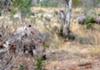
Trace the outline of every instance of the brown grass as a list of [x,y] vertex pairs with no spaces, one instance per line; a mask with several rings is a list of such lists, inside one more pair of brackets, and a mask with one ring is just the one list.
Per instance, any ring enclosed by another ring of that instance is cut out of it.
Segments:
[[[76,20],[76,17],[80,15],[82,10],[83,9],[75,8],[77,9],[73,9],[73,15],[74,17],[72,21],[71,28],[72,32],[76,35],[76,40],[74,41],[70,41],[64,42],[62,38],[59,38],[55,32],[52,31],[54,30],[52,30],[54,26],[58,26],[59,27],[58,23],[60,23],[56,20],[59,20],[55,17],[53,17],[51,22],[50,23],[52,27],[50,29],[51,32],[53,32],[51,39],[52,39],[51,46],[48,50],[47,48],[47,52],[60,52],[65,51],[69,53],[71,55],[66,55],[62,57],[62,58],[66,56],[71,57],[72,57],[71,59],[60,61],[56,59],[56,61],[54,61],[52,60],[47,62],[46,69],[49,70],[58,70],[61,66],[62,70],[66,70],[68,69],[63,69],[64,68],[66,68],[67,63],[69,66],[68,68],[71,70],[80,70],[79,67],[76,66],[79,62],[80,64],[82,60],[84,63],[84,60],[88,62],[92,62],[89,60],[92,60],[92,57],[97,56],[99,56],[100,50],[100,27],[99,25],[95,25],[94,28],[94,29],[87,30],[84,26],[79,25]],[[13,22],[9,19],[10,18],[6,16],[6,20],[5,17],[0,17],[0,24],[7,25],[9,26],[9,29],[6,30],[9,31],[11,33],[13,33],[19,25],[20,26],[21,26],[19,22],[16,22],[16,25],[15,23],[14,25],[15,22]],[[47,13],[49,12],[54,13],[55,11],[59,11],[60,9],[64,9],[62,8],[39,8],[41,7],[37,8],[33,7],[32,10],[34,12],[44,13],[47,12]],[[36,17],[36,21],[31,23],[33,24],[32,25],[36,28],[43,32],[48,32],[47,28],[46,30],[45,28],[42,23],[43,23],[43,21],[37,18]],[[90,39],[86,42],[90,42],[89,41],[93,43],[91,44],[82,44],[80,43],[80,39],[84,40],[83,39],[83,38],[87,38]],[[23,61],[24,58],[21,59],[21,61],[25,62],[23,63],[28,65],[27,62],[28,64],[27,60],[26,63],[24,59]],[[97,11],[95,12],[99,13],[100,12],[100,8],[95,10]],[[72,66],[75,67],[77,68],[75,69],[70,69]],[[19,61],[18,59],[19,63],[15,63],[17,64],[20,64],[20,59]],[[28,21],[26,21],[30,23],[32,22]],[[29,61],[30,62],[29,65],[32,63]],[[85,70],[84,68],[83,70]],[[37,24],[34,24],[35,23]]]

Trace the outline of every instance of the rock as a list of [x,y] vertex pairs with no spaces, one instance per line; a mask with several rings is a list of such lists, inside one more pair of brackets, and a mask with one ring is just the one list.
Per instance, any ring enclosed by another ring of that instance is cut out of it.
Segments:
[[77,19],[79,24],[82,24],[82,26],[85,22],[86,18],[86,16],[79,16]]
[[96,24],[100,24],[100,16],[95,18]]

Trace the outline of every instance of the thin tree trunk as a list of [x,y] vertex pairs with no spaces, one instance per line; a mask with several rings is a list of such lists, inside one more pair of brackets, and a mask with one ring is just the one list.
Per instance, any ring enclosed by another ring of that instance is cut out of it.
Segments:
[[63,34],[64,36],[68,36],[70,32],[70,27],[71,21],[72,9],[72,0],[67,0],[66,3],[66,8],[65,6],[66,10],[66,14],[65,21],[63,28]]

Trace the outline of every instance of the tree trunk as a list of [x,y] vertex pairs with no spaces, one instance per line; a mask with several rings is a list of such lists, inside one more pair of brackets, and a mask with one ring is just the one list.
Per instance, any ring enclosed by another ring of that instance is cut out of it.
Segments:
[[64,21],[63,31],[63,35],[66,37],[69,35],[70,31],[71,18],[72,12],[72,0],[67,0],[66,3],[66,7],[65,5],[66,10],[65,23]]

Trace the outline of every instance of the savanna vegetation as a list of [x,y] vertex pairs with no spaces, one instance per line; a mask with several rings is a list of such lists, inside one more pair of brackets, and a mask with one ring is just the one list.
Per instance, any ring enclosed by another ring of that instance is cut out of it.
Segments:
[[99,70],[100,68],[100,17],[100,0],[0,0],[0,70]]

